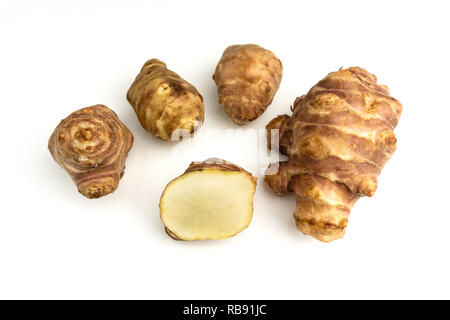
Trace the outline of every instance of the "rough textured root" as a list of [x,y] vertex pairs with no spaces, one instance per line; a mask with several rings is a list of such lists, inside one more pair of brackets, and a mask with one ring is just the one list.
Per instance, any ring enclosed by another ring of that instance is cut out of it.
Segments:
[[266,125],[267,141],[267,146],[269,150],[273,148],[278,148],[281,153],[288,155],[289,153],[289,149],[292,143],[292,131],[290,126],[290,122],[291,118],[286,115],[280,115],[273,119]]
[[291,185],[292,178],[297,175],[305,171],[297,167],[293,167],[289,161],[284,161],[286,162],[272,163],[266,171],[265,175],[264,180],[275,193],[279,195],[282,195],[293,190]]
[[218,87],[219,98],[219,102],[224,108],[228,116],[237,124],[242,125],[259,117],[271,103],[275,94],[279,87],[282,76],[282,66],[281,62],[272,52],[254,44],[249,44],[245,45],[234,45],[227,48],[224,52],[216,68],[213,78]]
[[295,215],[297,227],[302,231],[322,241],[331,241],[343,236],[347,222],[347,217],[355,201],[361,196],[373,196],[377,188],[377,178],[383,167],[396,149],[396,139],[393,131],[398,122],[402,109],[400,102],[390,96],[388,87],[376,83],[376,77],[358,66],[331,73],[323,79],[306,94],[296,99],[294,103],[292,116],[278,116],[267,125],[267,136],[271,136],[271,130],[279,130],[280,151],[286,153],[290,159],[280,164],[280,170],[277,174],[266,175],[265,180],[278,195],[293,190],[297,196],[297,209]]
[[167,234],[175,240],[207,240],[228,238],[235,235],[245,229],[250,223],[253,211],[253,196],[256,189],[256,178],[242,168],[231,163],[217,158],[212,158],[202,162],[192,162],[184,174],[171,181],[166,187],[161,197],[160,204],[160,215]]
[[133,137],[131,133],[119,119],[115,113],[104,105],[96,105],[91,107],[80,109],[61,121],[54,131],[49,140],[49,150],[56,162],[67,171],[77,186],[80,193],[89,198],[98,198],[115,191],[124,172],[126,157],[133,144]]
[[298,229],[304,233],[326,242],[341,238],[344,234],[348,221],[348,216],[352,207],[359,197],[353,193],[343,184],[312,174],[305,173],[295,176],[292,188],[296,195],[297,203],[297,208],[294,214],[295,221]]
[[152,134],[162,140],[169,141],[178,141],[187,135],[192,135],[197,128],[200,127],[204,120],[204,110],[203,99],[195,87],[183,79],[177,74],[167,69],[165,63],[156,59],[151,59],[146,62],[128,91],[127,95],[127,99],[135,111],[142,126]]

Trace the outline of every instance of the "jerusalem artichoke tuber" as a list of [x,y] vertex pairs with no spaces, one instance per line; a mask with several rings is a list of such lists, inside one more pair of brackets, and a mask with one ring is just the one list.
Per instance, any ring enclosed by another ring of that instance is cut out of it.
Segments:
[[152,134],[162,140],[171,141],[178,141],[187,135],[192,135],[197,128],[204,122],[204,110],[203,99],[195,87],[183,79],[177,74],[167,69],[165,63],[156,59],[151,59],[145,63],[135,80],[128,91],[127,95],[127,99],[134,109],[142,126]]
[[218,88],[219,98],[219,102],[224,108],[229,117],[237,124],[242,125],[259,117],[271,103],[280,85],[283,70],[281,62],[272,52],[254,44],[249,44],[245,45],[234,45],[227,48],[224,52],[216,68],[213,78]]
[[115,191],[121,178],[124,173],[125,159],[133,143],[133,136],[113,111],[103,105],[95,105],[74,112],[60,122],[54,131],[50,138],[48,147],[54,159],[61,167],[67,171],[77,186],[80,193],[89,198],[98,198]]
[[242,168],[220,159],[209,159],[200,163],[191,163],[185,173],[170,182],[166,187],[161,197],[160,204],[160,216],[168,235],[177,240],[197,240],[220,239],[231,237],[240,232],[248,226],[251,220],[253,211],[253,197],[256,186],[256,178]]
[[328,242],[343,237],[351,208],[360,196],[373,196],[377,187],[377,178],[381,170],[396,149],[396,138],[393,131],[397,124],[402,110],[400,102],[390,96],[388,88],[377,83],[377,78],[362,68],[354,67],[331,73],[314,86],[307,94],[296,99],[294,103],[292,117],[285,115],[276,117],[266,127],[269,139],[272,130],[279,130],[279,150],[290,157],[289,161],[281,162],[277,173],[273,175],[266,174],[265,180],[278,195],[291,191],[296,192],[297,208],[294,214],[297,229],[322,241]]

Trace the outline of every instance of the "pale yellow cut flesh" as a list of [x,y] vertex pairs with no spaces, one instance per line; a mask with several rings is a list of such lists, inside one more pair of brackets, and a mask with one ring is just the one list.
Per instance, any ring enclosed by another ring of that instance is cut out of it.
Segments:
[[170,233],[180,240],[208,240],[228,238],[235,235],[247,227],[251,220],[253,212],[253,197],[256,186],[254,179],[246,172],[206,169],[208,170],[195,171],[187,173],[169,183],[163,193],[160,203],[160,212],[162,221]]

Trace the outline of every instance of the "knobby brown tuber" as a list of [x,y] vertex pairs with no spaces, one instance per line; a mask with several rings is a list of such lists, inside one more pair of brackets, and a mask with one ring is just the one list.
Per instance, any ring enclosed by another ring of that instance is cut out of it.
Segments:
[[256,188],[256,178],[243,169],[233,164],[220,159],[212,158],[200,163],[196,162],[191,163],[185,173],[170,182],[163,192],[160,202],[160,215],[168,235],[176,240],[206,240],[221,239],[231,237],[245,229],[250,223],[253,212],[253,198]]
[[[297,207],[294,215],[297,227],[301,231],[323,241],[327,242],[343,237],[348,221],[348,216],[352,207],[360,196],[373,196],[377,187],[377,178],[386,162],[390,159],[396,148],[396,138],[393,131],[397,124],[402,110],[402,104],[391,96],[387,87],[377,83],[377,78],[362,68],[354,67],[331,73],[314,86],[307,94],[296,99],[294,103],[292,116],[283,115],[275,118],[266,127],[270,149],[270,138],[273,134],[272,130],[279,130],[279,150],[289,156],[289,161],[279,163],[277,174],[266,174],[265,180],[276,194],[282,194],[292,190],[296,195]],[[275,171],[277,164],[273,164],[270,169]]]
[[271,104],[272,100],[280,85],[283,70],[281,62],[274,53],[259,46],[254,44],[249,44],[245,45],[234,45],[227,48],[224,52],[216,68],[213,78],[218,88],[219,102],[224,108],[229,117],[237,124],[242,125],[259,117],[267,108]]
[[192,135],[197,128],[201,126],[204,120],[204,110],[203,99],[195,87],[183,79],[177,74],[167,69],[165,63],[156,59],[151,59],[145,63],[135,80],[128,91],[127,95],[127,99],[134,109],[142,126],[149,132],[162,140],[169,141],[178,141],[188,135]]
[[126,126],[120,121],[115,113],[104,105],[95,105],[74,112],[60,122],[51,136],[48,145],[50,152],[56,162],[67,171],[77,186],[80,193],[89,198],[98,198],[113,192],[117,189],[119,181],[124,174],[125,160],[127,155],[133,144],[133,136]]

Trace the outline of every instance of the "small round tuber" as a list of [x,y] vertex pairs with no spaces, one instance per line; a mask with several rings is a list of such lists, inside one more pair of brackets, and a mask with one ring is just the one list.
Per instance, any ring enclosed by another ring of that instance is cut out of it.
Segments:
[[274,53],[259,46],[254,44],[248,44],[246,45],[232,45],[225,50],[216,68],[213,78],[218,88],[219,102],[224,108],[226,113],[233,121],[239,125],[245,124],[259,117],[267,108],[271,104],[272,100],[280,85],[283,70],[281,61],[276,57]]
[[185,173],[170,182],[163,192],[160,202],[160,216],[168,235],[176,240],[206,240],[221,239],[231,237],[245,229],[250,223],[253,212],[253,197],[255,192],[257,179],[243,169],[231,163],[218,159],[209,159],[199,163],[192,162]]
[[178,141],[187,136],[192,135],[197,128],[201,126],[204,120],[204,110],[203,99],[195,87],[183,79],[177,74],[167,69],[165,63],[156,59],[151,59],[145,63],[135,80],[128,91],[127,95],[127,99],[134,109],[141,124],[146,130],[160,139],[167,141]]
[[125,159],[133,144],[133,136],[126,126],[120,121],[115,113],[104,105],[95,105],[74,112],[60,122],[50,137],[48,147],[53,158],[61,167],[67,171],[77,186],[80,193],[89,198],[98,198],[113,192],[117,189],[119,181],[124,173]]

